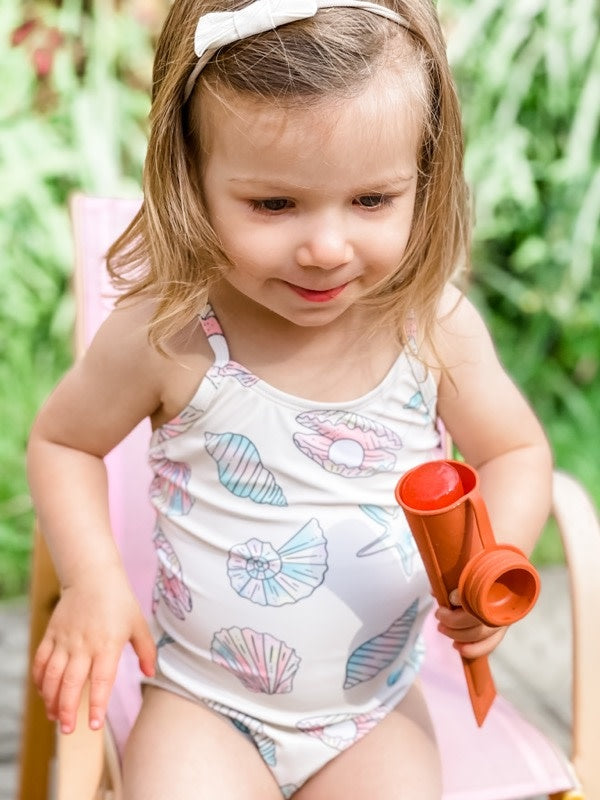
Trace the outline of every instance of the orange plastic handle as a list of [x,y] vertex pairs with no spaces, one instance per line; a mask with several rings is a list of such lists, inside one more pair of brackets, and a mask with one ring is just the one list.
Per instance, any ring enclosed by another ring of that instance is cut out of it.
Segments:
[[[486,624],[501,625],[512,623],[526,614],[534,604],[539,592],[539,579],[535,570],[518,548],[496,544],[485,504],[478,491],[479,479],[475,470],[462,462],[439,460],[423,464],[406,473],[396,486],[396,499],[403,509],[419,550],[435,596],[440,605],[451,607],[449,596],[451,591],[458,588],[462,606]],[[477,722],[482,724],[496,693],[487,657],[474,659],[462,658],[470,696]]]

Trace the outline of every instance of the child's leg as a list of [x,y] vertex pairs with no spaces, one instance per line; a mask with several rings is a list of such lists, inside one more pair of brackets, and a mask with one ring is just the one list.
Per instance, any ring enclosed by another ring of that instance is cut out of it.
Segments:
[[142,709],[128,741],[124,757],[124,800],[244,800],[282,800],[281,792],[257,750],[229,721],[201,705],[156,687],[146,687]]
[[294,796],[294,800],[389,800],[415,800],[440,800],[442,791],[440,759],[430,718],[419,686],[414,685],[400,704],[371,731],[356,743],[338,755],[309,780]]

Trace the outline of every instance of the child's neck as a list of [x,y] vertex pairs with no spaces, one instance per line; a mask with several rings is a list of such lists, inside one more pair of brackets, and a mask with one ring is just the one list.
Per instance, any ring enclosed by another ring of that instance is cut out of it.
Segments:
[[265,316],[263,308],[259,313],[262,324],[256,322],[258,309],[246,298],[233,296],[228,292],[211,294],[211,302],[222,326],[230,348],[230,357],[273,386],[290,394],[320,402],[340,402],[352,400],[365,395],[381,382],[398,356],[400,348],[391,332],[369,330],[363,315],[349,312],[331,324],[321,327],[300,327],[275,314]]

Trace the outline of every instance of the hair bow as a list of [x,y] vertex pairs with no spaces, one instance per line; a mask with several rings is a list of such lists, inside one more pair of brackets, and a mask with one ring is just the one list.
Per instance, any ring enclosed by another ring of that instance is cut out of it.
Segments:
[[384,6],[365,0],[255,0],[248,5],[234,11],[211,12],[200,17],[196,28],[194,40],[194,50],[199,59],[186,84],[184,98],[188,99],[198,75],[211,57],[220,47],[292,22],[313,17],[321,7],[353,7],[363,9],[387,18],[407,28],[409,24],[399,14]]

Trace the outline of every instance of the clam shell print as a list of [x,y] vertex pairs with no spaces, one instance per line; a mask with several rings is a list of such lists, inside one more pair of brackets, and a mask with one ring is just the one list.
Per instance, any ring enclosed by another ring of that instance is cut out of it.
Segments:
[[212,709],[231,721],[234,726],[242,733],[247,736],[258,750],[265,763],[271,766],[275,766],[277,762],[276,755],[276,745],[273,739],[268,736],[264,733],[264,726],[260,721],[241,712],[234,710],[215,701],[207,700],[203,702]]
[[356,715],[346,714],[338,714],[309,718],[299,721],[295,727],[307,734],[318,738],[327,745],[337,750],[343,750],[356,742],[370,731],[388,714],[389,710],[383,706],[379,706],[371,711]]
[[354,413],[334,410],[304,412],[296,417],[297,422],[315,432],[313,434],[297,433],[293,436],[294,443],[301,451],[327,471],[349,478],[368,477],[383,471],[394,471],[396,464],[397,453],[402,449],[402,441],[395,432],[371,419]]
[[256,503],[280,506],[286,506],[287,502],[282,490],[269,470],[264,467],[257,449],[251,440],[240,434],[228,432],[220,434],[205,433],[206,449],[216,463],[220,482],[229,491],[239,498],[248,498]]
[[397,658],[408,641],[418,610],[418,600],[415,600],[402,616],[396,619],[386,631],[366,641],[353,651],[347,662],[344,689],[348,689],[358,684],[369,680],[377,675]]
[[381,535],[360,549],[357,553],[357,557],[366,557],[390,549],[396,549],[400,557],[403,570],[407,577],[413,576],[414,568],[414,561],[417,551],[416,544],[405,517],[399,508],[390,511],[382,507],[368,504],[363,504],[358,507],[384,530]]
[[279,640],[267,633],[257,632],[249,628],[232,627],[218,631],[213,638],[211,646],[211,656],[213,661],[228,670],[239,679],[248,690],[271,695],[292,692],[293,680],[301,661],[296,652],[283,641]]
[[230,551],[227,567],[230,582],[235,591],[242,597],[262,606],[279,606],[289,603],[294,603],[310,595],[323,581],[327,566],[326,540],[317,519],[311,519],[302,529],[276,551],[271,543],[254,538],[233,547]]
[[150,496],[156,507],[167,516],[179,516],[188,514],[193,505],[194,501],[187,488],[191,475],[191,469],[187,463],[171,461],[161,452],[150,457],[150,463],[155,474],[150,486]]
[[184,582],[180,562],[172,546],[162,531],[158,529],[153,540],[156,551],[158,563],[157,576],[154,584],[152,609],[154,614],[159,603],[162,598],[171,612],[180,620],[184,620],[187,613],[192,610],[192,601],[190,592]]

